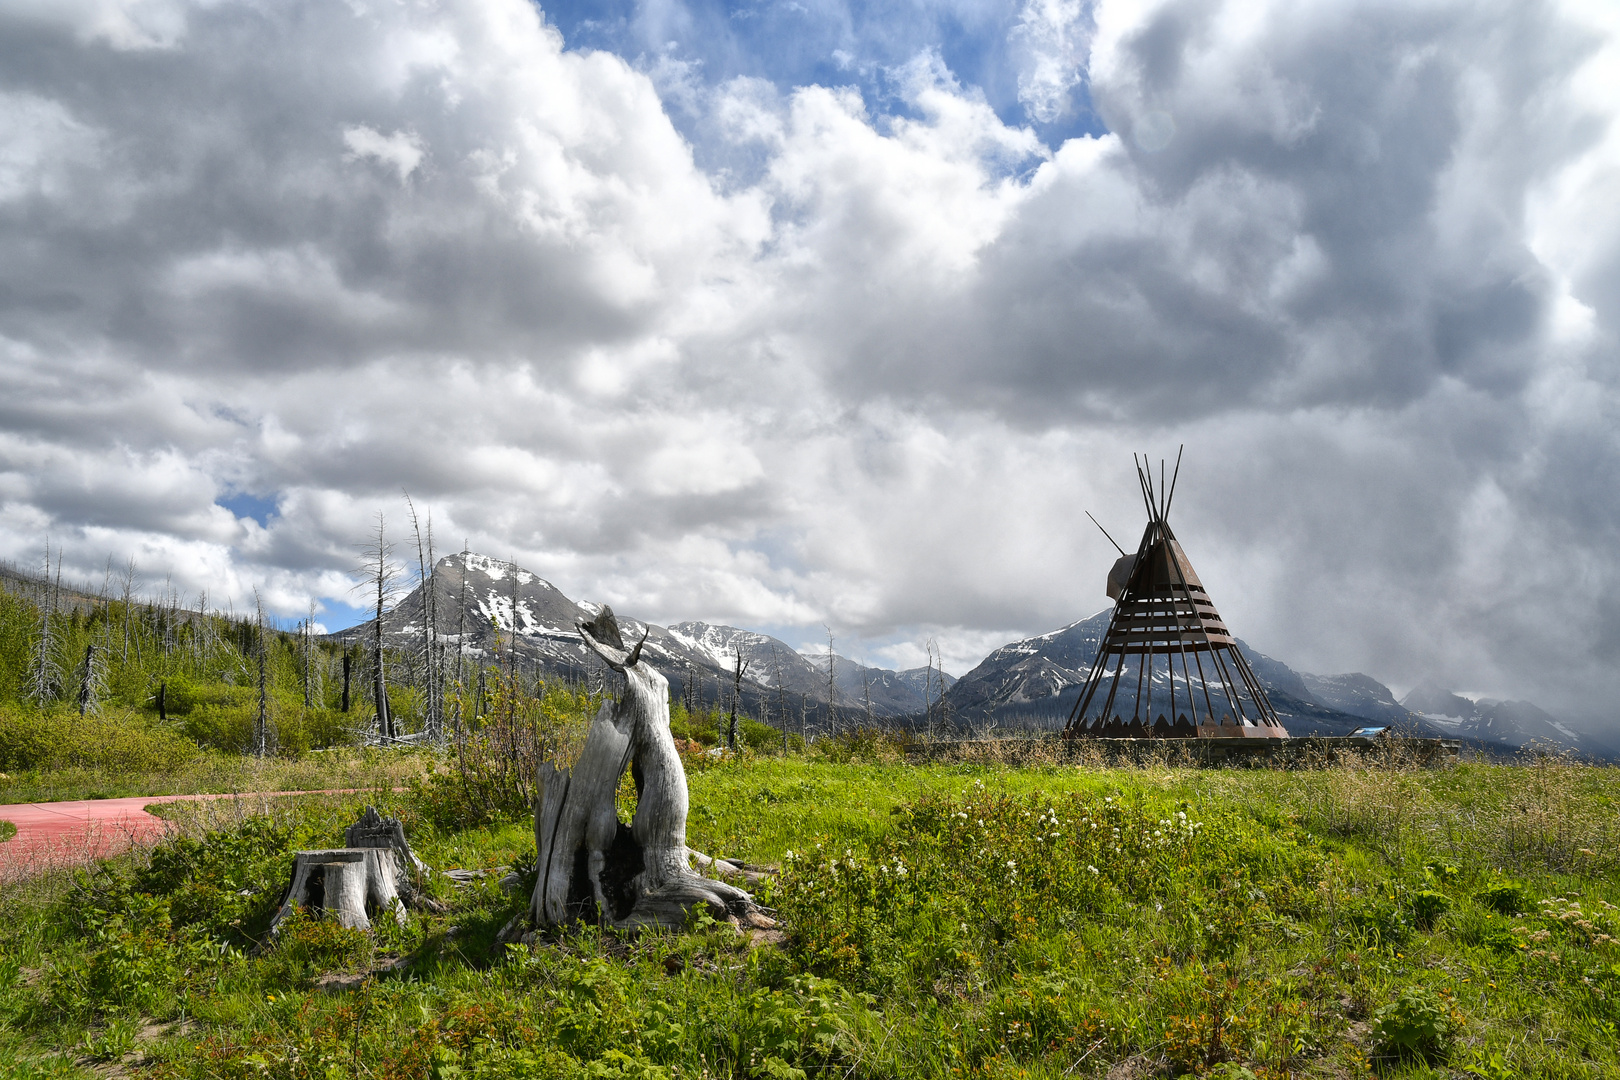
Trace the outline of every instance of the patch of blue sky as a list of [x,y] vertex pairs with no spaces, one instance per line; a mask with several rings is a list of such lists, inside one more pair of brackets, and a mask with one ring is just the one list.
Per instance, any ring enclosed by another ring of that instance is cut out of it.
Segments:
[[318,609],[315,621],[329,634],[337,633],[351,628],[371,618],[373,613],[371,608],[351,604],[343,600],[330,598],[322,598],[317,601]]
[[261,527],[268,527],[269,519],[279,513],[278,505],[279,493],[274,493],[267,497],[244,492],[235,492],[227,497],[216,500],[216,504],[228,510],[238,518],[256,521]]
[[[921,53],[936,52],[961,87],[978,90],[1006,125],[1031,127],[1050,148],[1072,137],[1103,134],[1106,130],[1092,109],[1083,79],[1069,90],[1069,106],[1048,122],[1036,121],[1020,96],[1021,48],[1019,37],[1021,5],[1014,3],[937,3],[888,0],[553,0],[542,5],[546,18],[561,31],[569,48],[607,50],[649,71],[665,61],[685,65],[689,77],[706,89],[740,76],[767,80],[783,95],[805,85],[858,86],[870,114],[876,117],[914,115],[893,73]],[[665,95],[670,116],[706,158],[704,118],[694,114],[674,95]]]

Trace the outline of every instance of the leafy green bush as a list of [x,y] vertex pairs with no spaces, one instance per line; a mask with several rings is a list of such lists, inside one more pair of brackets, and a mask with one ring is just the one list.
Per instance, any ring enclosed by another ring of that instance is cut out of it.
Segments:
[[[783,734],[779,729],[751,718],[739,717],[739,741],[748,748],[755,751],[767,751],[779,749],[783,746]],[[802,745],[802,741],[795,735],[789,734],[788,741],[790,748],[795,744]]]
[[252,817],[236,827],[207,833],[201,840],[180,836],[154,848],[147,866],[136,873],[132,886],[135,892],[168,899],[172,924],[178,927],[197,926],[213,938],[243,948],[260,940],[279,902],[279,895],[291,872],[292,833],[264,817]]
[[1383,1054],[1427,1060],[1440,1058],[1448,1051],[1457,1033],[1463,1028],[1463,1018],[1447,993],[1438,993],[1422,987],[1407,987],[1393,1000],[1375,1011],[1371,1031],[1374,1044]]
[[1412,894],[1410,901],[1413,920],[1417,927],[1428,931],[1451,908],[1451,901],[1445,894],[1435,890],[1423,889]]
[[902,762],[915,737],[908,731],[892,731],[878,728],[862,727],[819,739],[814,745],[817,756],[829,762],[841,764],[860,762]]
[[315,975],[336,970],[358,970],[371,959],[373,948],[372,939],[365,931],[344,927],[334,919],[313,917],[299,908],[278,925],[274,946],[268,954],[268,962],[274,976],[287,982],[306,985]]
[[1388,948],[1394,948],[1403,945],[1410,937],[1412,926],[1406,911],[1392,900],[1376,898],[1361,903],[1351,908],[1346,915],[1348,923],[1362,935],[1369,945]]
[[83,717],[61,706],[42,709],[0,705],[0,770],[60,769],[73,767],[111,769],[128,772],[160,772],[176,769],[199,756],[198,746],[177,732],[136,714],[122,711]]
[[1511,915],[1527,910],[1533,905],[1526,889],[1521,884],[1514,882],[1499,882],[1492,884],[1477,894],[1476,899],[1486,907],[1500,914]]

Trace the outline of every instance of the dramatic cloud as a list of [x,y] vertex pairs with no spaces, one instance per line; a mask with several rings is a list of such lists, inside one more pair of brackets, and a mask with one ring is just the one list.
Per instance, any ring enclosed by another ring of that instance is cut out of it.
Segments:
[[402,488],[432,514],[438,544],[520,559],[570,592],[657,619],[712,618],[815,640],[831,625],[843,651],[917,665],[931,637],[958,673],[1010,636],[1046,630],[1097,610],[1111,550],[1081,514],[1090,508],[1128,545],[1141,523],[1128,454],[1189,446],[1175,511],[1186,546],[1230,622],[1255,646],[1311,671],[1364,670],[1401,688],[1430,674],[1466,692],[1531,698],[1578,721],[1612,722],[1618,670],[1620,504],[1606,483],[1620,467],[1620,20],[1609,5],[1165,2],[719,9],[694,3],[635,6],[622,21],[508,0],[104,3],[0,3],[0,556],[31,564],[49,534],[86,579],[133,555],[149,579],[241,604],[255,586],[288,615],[319,599],[335,623],[351,598],[343,577],[379,508],[404,525]]

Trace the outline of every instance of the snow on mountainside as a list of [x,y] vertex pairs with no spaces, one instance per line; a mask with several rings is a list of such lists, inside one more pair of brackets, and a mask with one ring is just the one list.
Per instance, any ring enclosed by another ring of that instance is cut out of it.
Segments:
[[1607,756],[1613,751],[1587,735],[1576,731],[1530,702],[1466,698],[1427,679],[1401,699],[1401,704],[1450,736],[1465,739],[1501,749],[1516,749],[1533,742],[1549,742],[1593,756]]
[[[956,683],[944,698],[952,715],[971,726],[990,722],[1051,728],[1063,724],[1081,692],[1112,613],[1110,608],[1059,630],[1000,647]],[[1295,671],[1283,663],[1254,650],[1238,642],[1290,734],[1344,735],[1368,723],[1395,724],[1426,734],[1438,734],[1398,705],[1387,687],[1360,673],[1323,677]],[[1136,689],[1127,686],[1116,699],[1116,710],[1128,715]],[[1167,676],[1159,672],[1155,695],[1168,692]]]
[[[598,659],[584,646],[575,629],[575,618],[595,616],[601,606],[570,599],[548,581],[519,566],[474,553],[446,555],[437,562],[432,577],[439,634],[453,649],[458,646],[469,659],[490,661],[498,648],[512,647],[523,662],[553,676],[579,678],[604,669]],[[643,654],[669,679],[673,696],[682,700],[689,682],[700,700],[711,703],[729,699],[736,653],[740,651],[748,666],[743,681],[744,707],[757,715],[807,712],[813,722],[826,713],[828,684],[825,658],[807,658],[777,638],[732,627],[689,621],[662,628],[616,613],[627,642],[647,636]],[[892,718],[922,711],[954,680],[938,671],[867,668],[837,656],[834,663],[840,715],[863,715],[869,692],[873,718]],[[421,642],[426,591],[419,586],[383,617],[384,633],[398,646]],[[364,639],[364,626],[346,632]]]
[[[838,713],[849,720],[862,717],[869,701],[872,718],[885,720],[922,714],[933,703],[942,703],[942,713],[966,728],[990,723],[1051,729],[1062,726],[1079,695],[1111,616],[1111,607],[1058,630],[1001,646],[958,681],[929,668],[898,671],[867,667],[833,656]],[[1398,726],[1413,733],[1463,738],[1505,753],[1537,739],[1548,741],[1597,757],[1614,752],[1525,701],[1470,700],[1427,682],[1397,702],[1389,689],[1365,674],[1316,675],[1297,671],[1238,642],[1290,734],[1342,735],[1369,723]],[[517,565],[472,553],[441,558],[432,577],[441,636],[471,658],[492,659],[499,633],[525,663],[552,675],[578,678],[605,670],[575,633],[575,618],[595,616],[600,606],[572,600],[547,581]],[[813,728],[825,722],[829,692],[826,653],[807,656],[767,634],[699,622],[679,622],[665,629],[619,614],[626,640],[647,638],[643,653],[665,674],[678,701],[690,683],[699,699],[709,704],[729,697],[736,653],[748,664],[743,690],[744,708],[756,716],[805,715]],[[421,643],[424,590],[417,587],[384,617],[384,630],[395,645]],[[1130,711],[1133,687],[1116,698],[1117,710]],[[364,625],[344,634],[365,639]]]
[[952,686],[944,697],[950,714],[967,723],[1015,720],[1049,726],[1065,718],[1086,678],[1112,609],[1107,610],[1044,635],[1000,646]]
[[[669,632],[695,653],[704,655],[730,675],[738,652],[748,665],[747,677],[790,701],[799,694],[823,702],[829,697],[826,654],[804,656],[780,640],[755,632],[699,622],[673,623]],[[873,717],[891,718],[921,712],[954,681],[948,674],[923,668],[900,671],[868,667],[834,654],[833,671],[840,710],[853,714],[864,714],[866,698],[870,695]]]
[[1390,689],[1367,675],[1357,673],[1323,676],[1300,672],[1300,677],[1312,701],[1348,714],[1387,725],[1408,724],[1412,719],[1412,713],[1396,701]]

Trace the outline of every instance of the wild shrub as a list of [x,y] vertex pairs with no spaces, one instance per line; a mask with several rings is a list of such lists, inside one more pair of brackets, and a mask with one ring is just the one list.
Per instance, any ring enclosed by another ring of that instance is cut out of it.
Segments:
[[166,899],[137,895],[119,885],[87,891],[88,879],[81,878],[80,888],[73,893],[66,908],[82,949],[51,970],[47,999],[50,1013],[84,1019],[124,1011],[152,1014],[160,1012],[173,997],[176,985],[193,961],[201,961],[210,951],[199,935],[175,932]]
[[739,717],[739,741],[745,747],[756,752],[769,752],[779,750],[786,746],[789,751],[804,746],[801,738],[796,734],[788,733],[785,742],[783,733],[780,729],[748,717]]
[[1523,884],[1515,882],[1494,882],[1476,894],[1476,899],[1483,905],[1499,914],[1513,915],[1530,907],[1531,903],[1528,892]]
[[693,742],[706,747],[712,747],[719,744],[724,721],[718,709],[689,710],[683,702],[676,701],[671,703],[670,712],[671,735],[677,740]]
[[1455,1036],[1462,1030],[1464,1019],[1448,992],[1436,992],[1423,987],[1407,987],[1392,1001],[1378,1008],[1374,1015],[1370,1031],[1375,1045],[1384,1055],[1432,1060],[1442,1058],[1450,1048]]
[[297,907],[279,926],[273,947],[266,953],[269,978],[295,984],[306,984],[320,973],[361,969],[371,960],[374,946],[372,939],[365,931],[344,927],[334,919],[315,917]]
[[131,888],[147,895],[168,898],[172,923],[179,927],[197,926],[215,939],[243,948],[260,941],[279,902],[279,890],[286,885],[291,868],[292,832],[265,817],[251,817],[236,828],[212,831],[201,838],[177,837],[153,849],[148,864],[136,873]]
[[198,746],[176,732],[123,709],[81,717],[76,711],[60,706],[37,709],[24,706],[0,706],[0,771],[81,768],[103,769],[132,774],[171,771],[198,758]]
[[820,759],[835,764],[868,763],[901,763],[916,741],[915,734],[903,729],[893,730],[862,726],[818,739],[814,744],[815,755]]
[[464,718],[452,737],[445,765],[410,783],[414,799],[429,822],[446,829],[520,820],[532,814],[542,764],[552,763],[565,768],[577,753],[584,733],[602,698],[579,686],[554,681],[530,680],[520,674],[491,669],[481,687],[457,686],[453,698],[455,713]]

